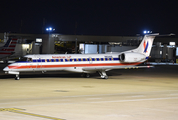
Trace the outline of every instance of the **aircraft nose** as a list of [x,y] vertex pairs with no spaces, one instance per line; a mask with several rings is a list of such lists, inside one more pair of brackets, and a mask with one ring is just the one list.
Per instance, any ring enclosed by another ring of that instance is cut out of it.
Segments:
[[2,70],[5,71],[9,71],[9,69],[10,68],[6,67]]

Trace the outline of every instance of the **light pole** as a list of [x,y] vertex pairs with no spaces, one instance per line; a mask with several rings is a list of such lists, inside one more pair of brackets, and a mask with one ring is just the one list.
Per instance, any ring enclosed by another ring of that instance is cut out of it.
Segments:
[[46,32],[47,30],[49,33],[48,41],[49,45],[48,43],[49,47],[49,53],[51,53],[50,46],[51,45],[50,42],[50,32],[55,31],[56,30],[51,27],[47,27],[49,28],[46,28]]

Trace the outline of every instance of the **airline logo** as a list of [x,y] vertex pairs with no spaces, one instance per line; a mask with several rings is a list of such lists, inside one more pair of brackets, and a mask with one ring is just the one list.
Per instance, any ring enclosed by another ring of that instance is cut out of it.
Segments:
[[3,47],[0,52],[0,54],[5,54],[3,55],[7,54],[5,55],[11,55],[12,53],[15,49],[17,43],[17,39],[9,39]]
[[144,53],[147,53],[148,45],[149,45],[148,41],[146,41],[148,42],[144,41]]

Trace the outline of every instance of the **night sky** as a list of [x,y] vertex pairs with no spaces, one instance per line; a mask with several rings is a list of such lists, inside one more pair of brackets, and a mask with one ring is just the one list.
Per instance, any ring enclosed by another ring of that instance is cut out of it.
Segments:
[[75,35],[102,35],[106,36],[109,35],[118,36],[131,35],[142,34],[144,30],[150,30],[154,32],[154,33],[158,32],[163,34],[168,33],[174,33],[178,35],[178,4],[177,0],[128,0],[5,0],[0,2],[0,33],[8,32],[15,33],[33,33],[37,34],[42,33],[46,33],[45,28],[50,26],[56,29],[55,33]]

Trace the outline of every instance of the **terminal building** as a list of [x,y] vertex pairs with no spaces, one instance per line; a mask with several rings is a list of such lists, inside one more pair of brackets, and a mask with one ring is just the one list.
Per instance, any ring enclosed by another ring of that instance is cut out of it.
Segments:
[[[18,44],[16,45],[14,57],[21,57],[27,54],[90,54],[90,53],[94,54],[98,54],[112,52],[120,52],[136,48],[140,43],[143,38],[144,37],[139,35],[133,36],[102,36],[80,35],[62,35],[57,33],[41,34],[27,34],[7,33],[0,33],[0,46],[3,46],[8,39],[11,38],[17,38],[18,40]],[[178,39],[174,36],[172,37],[156,37],[153,44],[151,53],[149,61],[160,62],[176,62],[178,58]]]

